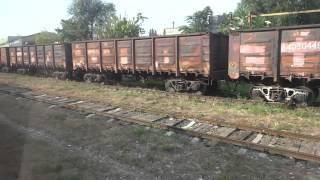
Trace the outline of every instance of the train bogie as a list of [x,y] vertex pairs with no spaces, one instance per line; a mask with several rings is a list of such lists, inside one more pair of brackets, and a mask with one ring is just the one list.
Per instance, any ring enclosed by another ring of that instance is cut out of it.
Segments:
[[310,99],[310,97],[316,97],[320,83],[320,26],[299,26],[297,27],[287,27],[272,29],[265,29],[237,32],[230,34],[229,41],[229,67],[228,74],[231,79],[245,78],[251,82],[265,84],[257,86],[252,89],[252,96],[258,95],[269,101],[295,101],[295,99]]

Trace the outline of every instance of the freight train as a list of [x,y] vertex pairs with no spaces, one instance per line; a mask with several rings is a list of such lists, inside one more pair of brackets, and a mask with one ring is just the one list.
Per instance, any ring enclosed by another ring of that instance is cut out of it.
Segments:
[[208,33],[187,34],[172,36],[163,36],[121,39],[84,41],[59,44],[1,48],[0,65],[3,70],[50,74],[60,79],[68,78],[93,82],[99,82],[111,79],[120,79],[122,75],[133,75],[143,78],[159,78],[165,81],[165,87],[167,91],[204,93],[211,90],[218,81],[237,81],[242,80],[254,84],[249,93],[251,98],[274,102],[312,103],[319,94],[320,80],[320,25],[310,25],[306,26],[282,27],[239,31],[233,32],[228,35]]

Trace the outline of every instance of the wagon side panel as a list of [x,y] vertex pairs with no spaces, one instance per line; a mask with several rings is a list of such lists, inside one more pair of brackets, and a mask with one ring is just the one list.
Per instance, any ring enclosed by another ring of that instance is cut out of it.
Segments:
[[23,63],[25,66],[29,66],[30,64],[30,60],[29,62],[30,58],[29,60],[30,56],[29,51],[29,47],[27,46],[23,47],[22,46],[23,52]]
[[135,40],[135,50],[134,48],[135,54],[135,67],[136,71],[141,72],[151,72],[152,70],[152,39],[142,39],[140,40]]
[[23,60],[23,51],[22,53],[23,48],[21,47],[17,47],[16,50],[16,62],[18,66],[22,67],[24,63]]
[[100,46],[99,42],[89,42],[88,44],[87,42],[87,47],[88,63],[88,68],[91,70],[96,70],[100,71],[101,66],[100,59]]
[[315,79],[320,79],[320,28],[315,28],[313,29],[306,29],[290,30],[286,30],[282,31],[281,51],[280,76],[286,78],[293,78],[297,77]]
[[168,38],[156,38],[155,41],[155,53],[154,51],[155,59],[155,67],[157,72],[164,72],[175,73],[176,71],[177,66],[176,63],[176,38],[174,37],[170,37]]
[[72,46],[72,51],[73,67],[75,69],[86,69],[87,66],[86,61],[86,54],[85,43],[73,43]]
[[30,61],[30,65],[35,66],[37,65],[37,60],[36,47],[35,46],[31,46],[29,47]]
[[55,68],[57,68],[61,70],[64,69],[66,69],[66,60],[67,62],[66,55],[66,48],[64,44],[56,44],[58,45],[54,45],[54,61],[55,65],[54,63]]
[[261,32],[248,32],[240,33],[240,56],[239,67],[240,75],[247,76],[273,77],[273,72],[277,70],[273,66],[273,62],[276,58],[276,53],[275,49],[276,43],[276,35],[275,31],[265,31]]
[[45,55],[45,50],[44,46],[37,46],[36,49],[37,53],[36,57],[37,55],[37,65],[40,67],[45,67],[45,58],[46,60]]
[[114,71],[116,66],[116,60],[115,45],[115,41],[108,41],[104,42],[101,42],[101,46],[102,60],[102,66],[104,70],[109,71]]
[[124,40],[126,41],[118,41],[117,44],[118,59],[117,57],[118,62],[118,66],[119,70],[124,71],[131,71],[133,70],[133,66],[132,49],[132,41],[128,40]]
[[200,36],[191,36],[179,37],[179,59],[180,73],[191,74],[195,74],[199,75],[200,74],[206,77],[209,75],[209,66],[210,56],[209,58],[210,50],[210,40],[208,35],[202,35],[204,36],[198,35]]

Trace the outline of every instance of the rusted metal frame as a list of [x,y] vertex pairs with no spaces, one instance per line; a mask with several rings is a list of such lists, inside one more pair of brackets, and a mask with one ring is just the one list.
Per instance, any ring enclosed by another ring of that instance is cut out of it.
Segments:
[[156,64],[155,66],[156,62],[156,52],[155,43],[155,39],[156,38],[152,37],[152,56],[151,54],[152,58],[152,75],[155,75],[156,71]]
[[[209,50],[209,76],[211,79],[214,72],[213,67],[214,61],[213,63],[212,51],[211,51],[214,40],[211,38],[213,38],[213,34],[211,33],[209,33],[209,48],[208,46]],[[205,63],[203,56],[204,51],[203,50],[203,36],[201,39],[201,60],[202,62],[200,63]],[[211,83],[210,84],[211,86]]]
[[[183,132],[190,135],[200,137],[207,139],[218,139],[224,142],[237,145],[240,146],[244,146],[253,149],[261,151],[268,151],[266,152],[282,155],[288,157],[294,157],[298,159],[308,160],[309,161],[320,162],[320,157],[318,156],[313,155],[304,153],[297,151],[293,151],[289,150],[279,147],[273,147],[266,145],[255,143],[249,142],[244,140],[240,140],[230,139],[230,138],[217,135],[212,134],[210,135],[203,133],[191,130],[184,130],[180,128],[175,127],[175,124],[174,126],[170,126],[163,124],[156,123],[152,121],[150,121],[150,122],[132,118],[126,116],[110,114],[95,112],[96,114],[109,117],[118,119],[124,121],[138,124],[143,125],[147,125],[153,127],[165,129],[171,129],[177,131]],[[78,110],[80,109],[83,111],[91,111],[84,108],[75,107],[71,107],[67,105],[63,106],[66,108]]]
[[[242,146],[261,151],[266,151],[270,153],[282,155],[288,157],[292,157],[309,161],[320,162],[320,157],[315,155],[308,154],[297,151],[294,151],[286,149],[279,147],[264,145],[262,144],[249,142],[244,140],[239,140],[227,138],[231,135],[225,137],[213,134],[208,134],[195,131],[191,130],[186,130],[173,126],[164,125],[164,124],[155,123],[151,120],[150,122],[124,116],[122,115],[108,114],[102,112],[100,113],[95,111],[96,114],[109,117],[118,119],[123,121],[128,122],[134,123],[142,125],[147,125],[153,127],[165,129],[171,129],[176,131],[183,132],[190,135],[207,139],[218,139],[223,142],[240,146]],[[69,109],[91,112],[91,111],[85,108],[80,108],[76,106],[70,105],[66,104],[68,105],[63,105],[62,107]],[[60,104],[59,103],[46,100],[36,99],[37,98],[23,97],[25,98],[54,105]]]
[[9,48],[6,48],[6,62],[7,64],[5,65],[10,66],[10,53]]
[[[2,48],[0,48],[0,65],[2,62]],[[6,60],[7,62],[7,59]]]
[[100,72],[104,71],[103,70],[103,54],[102,47],[102,43],[100,40],[99,45],[99,54],[100,68]]
[[131,52],[132,61],[133,69],[133,74],[137,73],[136,72],[136,64],[135,49],[135,39],[132,39]]
[[276,27],[266,28],[252,29],[240,30],[236,32],[260,32],[267,31],[284,30],[292,30],[303,29],[316,28],[320,28],[320,24],[314,24],[312,25],[304,25],[288,26]]
[[282,131],[272,130],[273,129],[255,127],[243,125],[236,123],[218,122],[206,120],[203,120],[209,124],[214,125],[226,127],[231,127],[236,128],[240,130],[252,131],[253,132],[270,135],[275,136],[283,137],[287,138],[304,139],[312,140],[316,141],[320,141],[320,137],[316,136],[308,135],[304,134],[300,134]]
[[24,47],[22,45],[21,47],[21,54],[22,66],[24,67],[25,66],[24,61],[24,49],[23,51]]
[[87,46],[88,42],[85,42],[85,50],[84,48],[85,52],[85,68],[87,72],[89,68],[88,54],[88,50]]
[[272,67],[273,71],[273,76],[274,82],[278,82],[279,81],[280,71],[281,54],[281,40],[282,30],[279,30],[275,31],[275,33],[274,51],[274,55]]
[[294,151],[278,147],[273,146],[273,147],[266,145],[240,140],[231,139],[227,137],[223,137],[218,135],[212,134],[209,135],[204,133],[192,131],[193,130],[187,130],[177,129],[191,135],[207,139],[212,139],[212,138],[221,140],[223,142],[240,146],[244,146],[249,148],[261,151],[266,151],[270,153],[277,154],[288,157],[293,157],[297,159],[299,159],[316,162],[320,162],[320,157],[318,156],[313,155],[304,153],[298,151]]
[[28,61],[30,67],[31,65],[31,59],[30,50],[30,46],[27,47],[28,51]]
[[15,63],[16,67],[18,64],[18,60],[17,57],[18,59],[17,52],[17,47],[15,47]]
[[47,68],[46,61],[46,57],[45,59],[46,56],[45,45],[42,45],[43,53],[43,58],[44,66],[45,70]]
[[262,14],[255,15],[252,17],[262,17],[277,16],[291,15],[298,14],[303,14],[316,13],[320,13],[320,9],[314,9],[310,10],[301,10],[299,11],[285,12],[270,13]]
[[54,45],[51,45],[52,53],[52,59],[54,71],[56,69],[55,56],[55,52]]
[[[107,39],[107,41],[130,41],[133,39],[136,40],[144,40],[151,39],[154,37],[136,37],[134,38],[115,38]],[[185,37],[196,36],[205,35],[209,33],[207,32],[202,32],[198,33],[194,33],[182,34],[178,36],[180,37]],[[106,40],[101,39],[103,40],[91,40],[79,41],[75,41],[72,43],[76,43],[93,42],[106,41]],[[167,38],[173,38],[177,36],[178,35],[167,35],[163,36],[157,36],[155,37],[156,39]]]
[[38,67],[38,52],[36,44],[34,47],[35,49],[35,57],[36,63],[36,67]]
[[179,36],[176,36],[175,41],[175,45],[176,59],[176,77],[179,77],[180,75],[180,66],[179,61],[180,57],[179,46]]
[[118,65],[119,67],[118,60],[118,41],[116,40],[114,40],[114,51],[115,65],[115,73],[118,73]]

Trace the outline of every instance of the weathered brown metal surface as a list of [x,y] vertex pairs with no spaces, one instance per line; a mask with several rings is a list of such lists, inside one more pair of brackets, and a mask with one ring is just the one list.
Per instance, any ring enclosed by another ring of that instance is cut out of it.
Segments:
[[74,69],[81,68],[86,69],[86,54],[85,43],[73,43],[72,46],[72,51],[73,63],[73,67]]
[[281,70],[280,76],[299,76],[313,78],[320,78],[320,28],[313,29],[286,30],[282,31],[281,54]]
[[163,38],[155,39],[155,65],[156,71],[163,72],[168,72],[175,73],[176,71],[176,48],[175,46],[176,42],[176,38],[172,37],[173,38]]
[[209,54],[210,44],[209,42],[210,40],[208,36],[194,36],[190,37],[183,37],[179,38],[179,49],[180,55],[179,53],[180,59],[179,57],[180,65],[179,63],[180,68],[180,72],[183,73],[191,72],[206,75],[206,77],[209,73],[210,64],[210,59]]
[[87,43],[87,47],[88,63],[88,68],[93,69],[101,70],[100,69],[100,57],[99,42],[89,42],[91,43]]
[[114,41],[106,41],[108,42],[103,42],[101,43],[102,53],[102,59],[103,65],[102,67],[107,70],[114,70],[115,68],[115,52],[115,48]]
[[30,64],[33,65],[37,65],[37,60],[36,47],[32,46],[29,47],[30,60]]
[[135,50],[136,66],[136,70],[139,71],[146,71],[144,70],[151,72],[152,70],[152,39],[147,39],[143,40],[136,40],[135,43]]
[[0,48],[0,65],[8,65],[9,59],[9,49],[5,47],[4,48]]
[[239,70],[240,74],[245,75],[252,75],[273,76],[272,69],[272,61],[274,58],[274,54],[275,35],[274,30],[270,32],[256,32],[240,33],[239,65],[240,63]]
[[29,61],[29,48],[27,47],[22,47],[23,49],[23,61],[24,65],[28,66],[30,64]]
[[55,67],[58,68],[58,67],[61,68],[66,68],[67,61],[66,52],[67,51],[66,48],[67,48],[65,44],[57,44],[59,45],[54,45],[54,57]]
[[264,29],[262,30],[238,32],[230,35],[229,68],[228,74],[231,79],[238,79],[240,75],[245,77],[254,76],[259,76],[263,78],[268,77],[272,77],[274,81],[278,81],[279,77],[290,80],[293,78],[304,78],[309,80],[320,79],[320,27],[317,28],[310,25],[310,28],[301,28],[297,27],[293,28]]
[[118,41],[117,43],[118,61],[118,66],[119,70],[128,70],[132,71],[133,69],[132,52],[132,44],[131,40],[128,40],[124,41]]
[[[69,44],[52,44],[50,45],[40,45],[32,46],[14,47],[10,47],[9,50],[9,54],[10,64],[13,65],[17,65],[26,67],[31,66],[29,65],[36,66],[45,67],[53,69],[58,67],[61,68],[67,68],[67,65],[71,67],[72,67],[71,59],[71,49]],[[68,52],[70,55],[67,57]]]
[[16,56],[17,60],[16,58],[17,62],[16,60],[17,65],[23,66],[23,62],[24,64],[23,60],[22,51],[22,47],[17,47],[16,50]]
[[[89,70],[97,69],[108,70],[134,72],[138,72],[167,73],[179,75],[179,73],[187,74],[190,73],[207,77],[214,78],[219,75],[227,73],[227,62],[228,40],[227,36],[219,35],[212,35],[208,33],[203,34],[189,35],[147,38],[122,39],[99,41],[75,42],[72,44],[73,54],[73,60],[74,68],[85,68],[87,65]],[[88,64],[86,64],[86,52],[88,55]]]
[[10,58],[10,65],[16,65],[17,63],[16,48],[9,48]]
[[46,45],[45,48],[45,61],[46,67],[50,68],[54,67],[54,51],[52,47],[54,46],[50,45]]
[[44,67],[45,65],[45,53],[44,46],[37,46],[36,49],[37,53],[36,51],[37,60],[36,58],[37,64],[39,66]]

